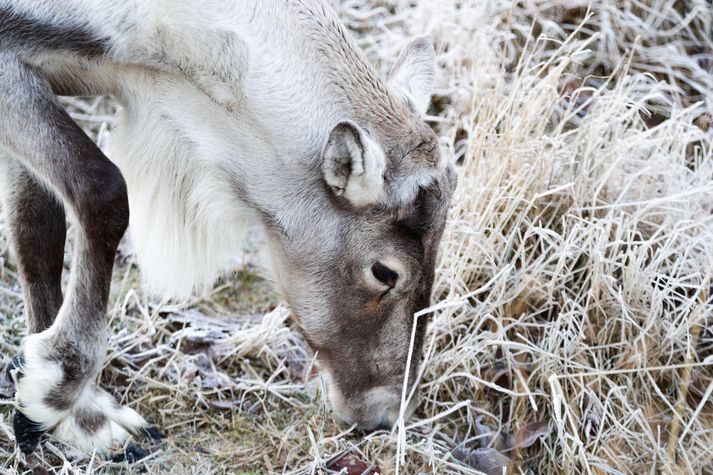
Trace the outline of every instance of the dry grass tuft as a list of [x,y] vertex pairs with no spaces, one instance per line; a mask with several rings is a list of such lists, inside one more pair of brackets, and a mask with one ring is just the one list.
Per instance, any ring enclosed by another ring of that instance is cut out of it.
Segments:
[[[441,74],[429,119],[441,135],[444,152],[460,164],[461,176],[437,276],[436,305],[419,318],[432,318],[421,374],[419,418],[401,423],[391,432],[361,437],[338,429],[329,419],[318,381],[304,385],[312,357],[286,322],[288,314],[253,271],[250,251],[236,279],[179,308],[150,301],[142,291],[129,254],[120,262],[113,291],[111,352],[102,379],[106,387],[166,429],[170,437],[137,467],[152,473],[326,473],[348,460],[363,461],[364,472],[415,473],[521,473],[713,473],[713,286],[713,6],[705,0],[633,0],[518,2],[491,0],[344,0],[334,3],[369,55],[384,72],[411,36],[425,32],[436,41]],[[0,297],[0,347],[6,358],[15,353],[23,333],[20,295],[13,263],[3,243]],[[57,448],[51,440],[31,463],[62,474],[121,470],[121,466]],[[114,119],[112,101],[67,104],[99,142]],[[8,399],[0,407],[0,472],[14,473],[28,467],[12,447]]]

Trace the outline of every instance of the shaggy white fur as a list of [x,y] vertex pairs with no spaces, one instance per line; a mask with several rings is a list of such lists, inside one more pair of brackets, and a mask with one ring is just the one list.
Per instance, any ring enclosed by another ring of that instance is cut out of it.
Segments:
[[[119,405],[110,394],[89,381],[79,389],[79,394],[68,408],[60,410],[47,403],[48,395],[61,385],[64,374],[60,364],[46,359],[47,333],[29,335],[23,345],[24,363],[11,372],[16,384],[15,404],[25,416],[39,425],[42,430],[50,430],[61,441],[90,453],[95,450],[102,453],[119,448],[127,441],[131,434],[136,434],[142,429],[148,427],[147,422],[133,409]],[[93,416],[101,417],[93,430],[87,430],[81,419]]]

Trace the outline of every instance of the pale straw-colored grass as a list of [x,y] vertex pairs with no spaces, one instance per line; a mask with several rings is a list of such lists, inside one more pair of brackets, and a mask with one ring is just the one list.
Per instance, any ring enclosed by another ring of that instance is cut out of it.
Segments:
[[[440,73],[429,120],[441,135],[444,154],[459,164],[460,180],[443,245],[433,307],[417,318],[432,318],[419,384],[421,403],[416,418],[398,423],[394,430],[361,437],[332,424],[318,379],[305,386],[302,376],[309,371],[312,357],[287,322],[288,310],[278,305],[267,284],[255,276],[249,251],[237,279],[180,307],[153,302],[142,292],[130,256],[117,268],[110,316],[115,329],[103,384],[166,429],[169,436],[140,467],[151,473],[326,473],[330,458],[346,450],[390,473],[502,473],[495,462],[507,463],[509,473],[605,474],[713,473],[713,303],[712,298],[713,248],[713,7],[705,0],[536,1],[468,0],[344,0],[334,3],[372,61],[385,73],[402,47],[416,34],[427,33],[436,42]],[[22,335],[21,304],[14,267],[4,245],[0,310],[0,343],[4,356],[14,353]],[[97,457],[81,457],[49,440],[33,462],[62,474],[124,470]],[[84,127],[100,141],[112,123],[112,101],[68,103]],[[8,402],[0,404],[0,472],[23,471],[23,460],[12,448]]]

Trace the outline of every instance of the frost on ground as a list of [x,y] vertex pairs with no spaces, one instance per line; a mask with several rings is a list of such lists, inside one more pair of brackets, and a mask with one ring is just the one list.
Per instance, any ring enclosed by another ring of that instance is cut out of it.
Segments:
[[[153,301],[142,291],[128,245],[118,257],[109,315],[114,332],[102,380],[105,387],[167,431],[168,438],[153,448],[153,455],[132,467],[150,473],[494,473],[713,473],[713,90],[713,6],[705,0],[602,0],[564,0],[512,2],[489,0],[345,0],[334,3],[372,61],[385,73],[410,36],[427,32],[436,43],[441,75],[428,119],[442,136],[443,151],[460,165],[460,183],[443,247],[433,308],[418,318],[432,318],[420,379],[421,404],[416,418],[397,425],[393,431],[363,436],[336,428],[328,415],[318,377],[310,379],[312,356],[289,324],[289,312],[255,271],[255,254],[247,251],[235,276],[181,307]],[[14,451],[9,421],[11,386],[0,378],[0,473],[20,473],[34,466],[59,473],[117,472],[126,466],[79,454],[48,439],[38,454],[27,461]],[[25,330],[14,262],[3,240],[0,297],[0,349],[4,364],[16,351]],[[67,100],[68,108],[100,144],[113,121],[113,102],[103,99],[93,101]]]

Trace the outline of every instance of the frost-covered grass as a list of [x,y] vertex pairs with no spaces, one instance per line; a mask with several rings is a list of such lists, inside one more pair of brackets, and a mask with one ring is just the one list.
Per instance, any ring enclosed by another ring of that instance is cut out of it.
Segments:
[[[498,0],[344,0],[335,4],[371,59],[385,72],[411,36],[427,32],[436,44],[441,72],[429,119],[442,136],[443,152],[459,163],[461,175],[438,270],[434,307],[420,318],[432,318],[420,380],[421,403],[416,418],[399,424],[393,431],[364,436],[340,430],[330,419],[317,378],[305,386],[304,376],[310,372],[311,356],[287,322],[288,313],[255,272],[250,251],[235,279],[180,307],[150,301],[142,290],[128,250],[117,265],[110,316],[115,331],[102,381],[114,394],[166,429],[169,436],[147,460],[133,467],[152,473],[326,473],[334,456],[350,449],[352,459],[376,464],[383,473],[501,473],[504,463],[512,473],[713,473],[713,126],[713,8],[707,0],[502,1]],[[23,471],[34,464],[63,473],[123,470],[121,466],[78,454],[49,440],[28,466],[12,448],[8,399],[0,400],[0,472]],[[5,250],[0,284],[0,349],[5,359],[14,353],[22,336],[21,302],[12,259]],[[87,130],[100,140],[112,121],[112,101],[68,103]]]

